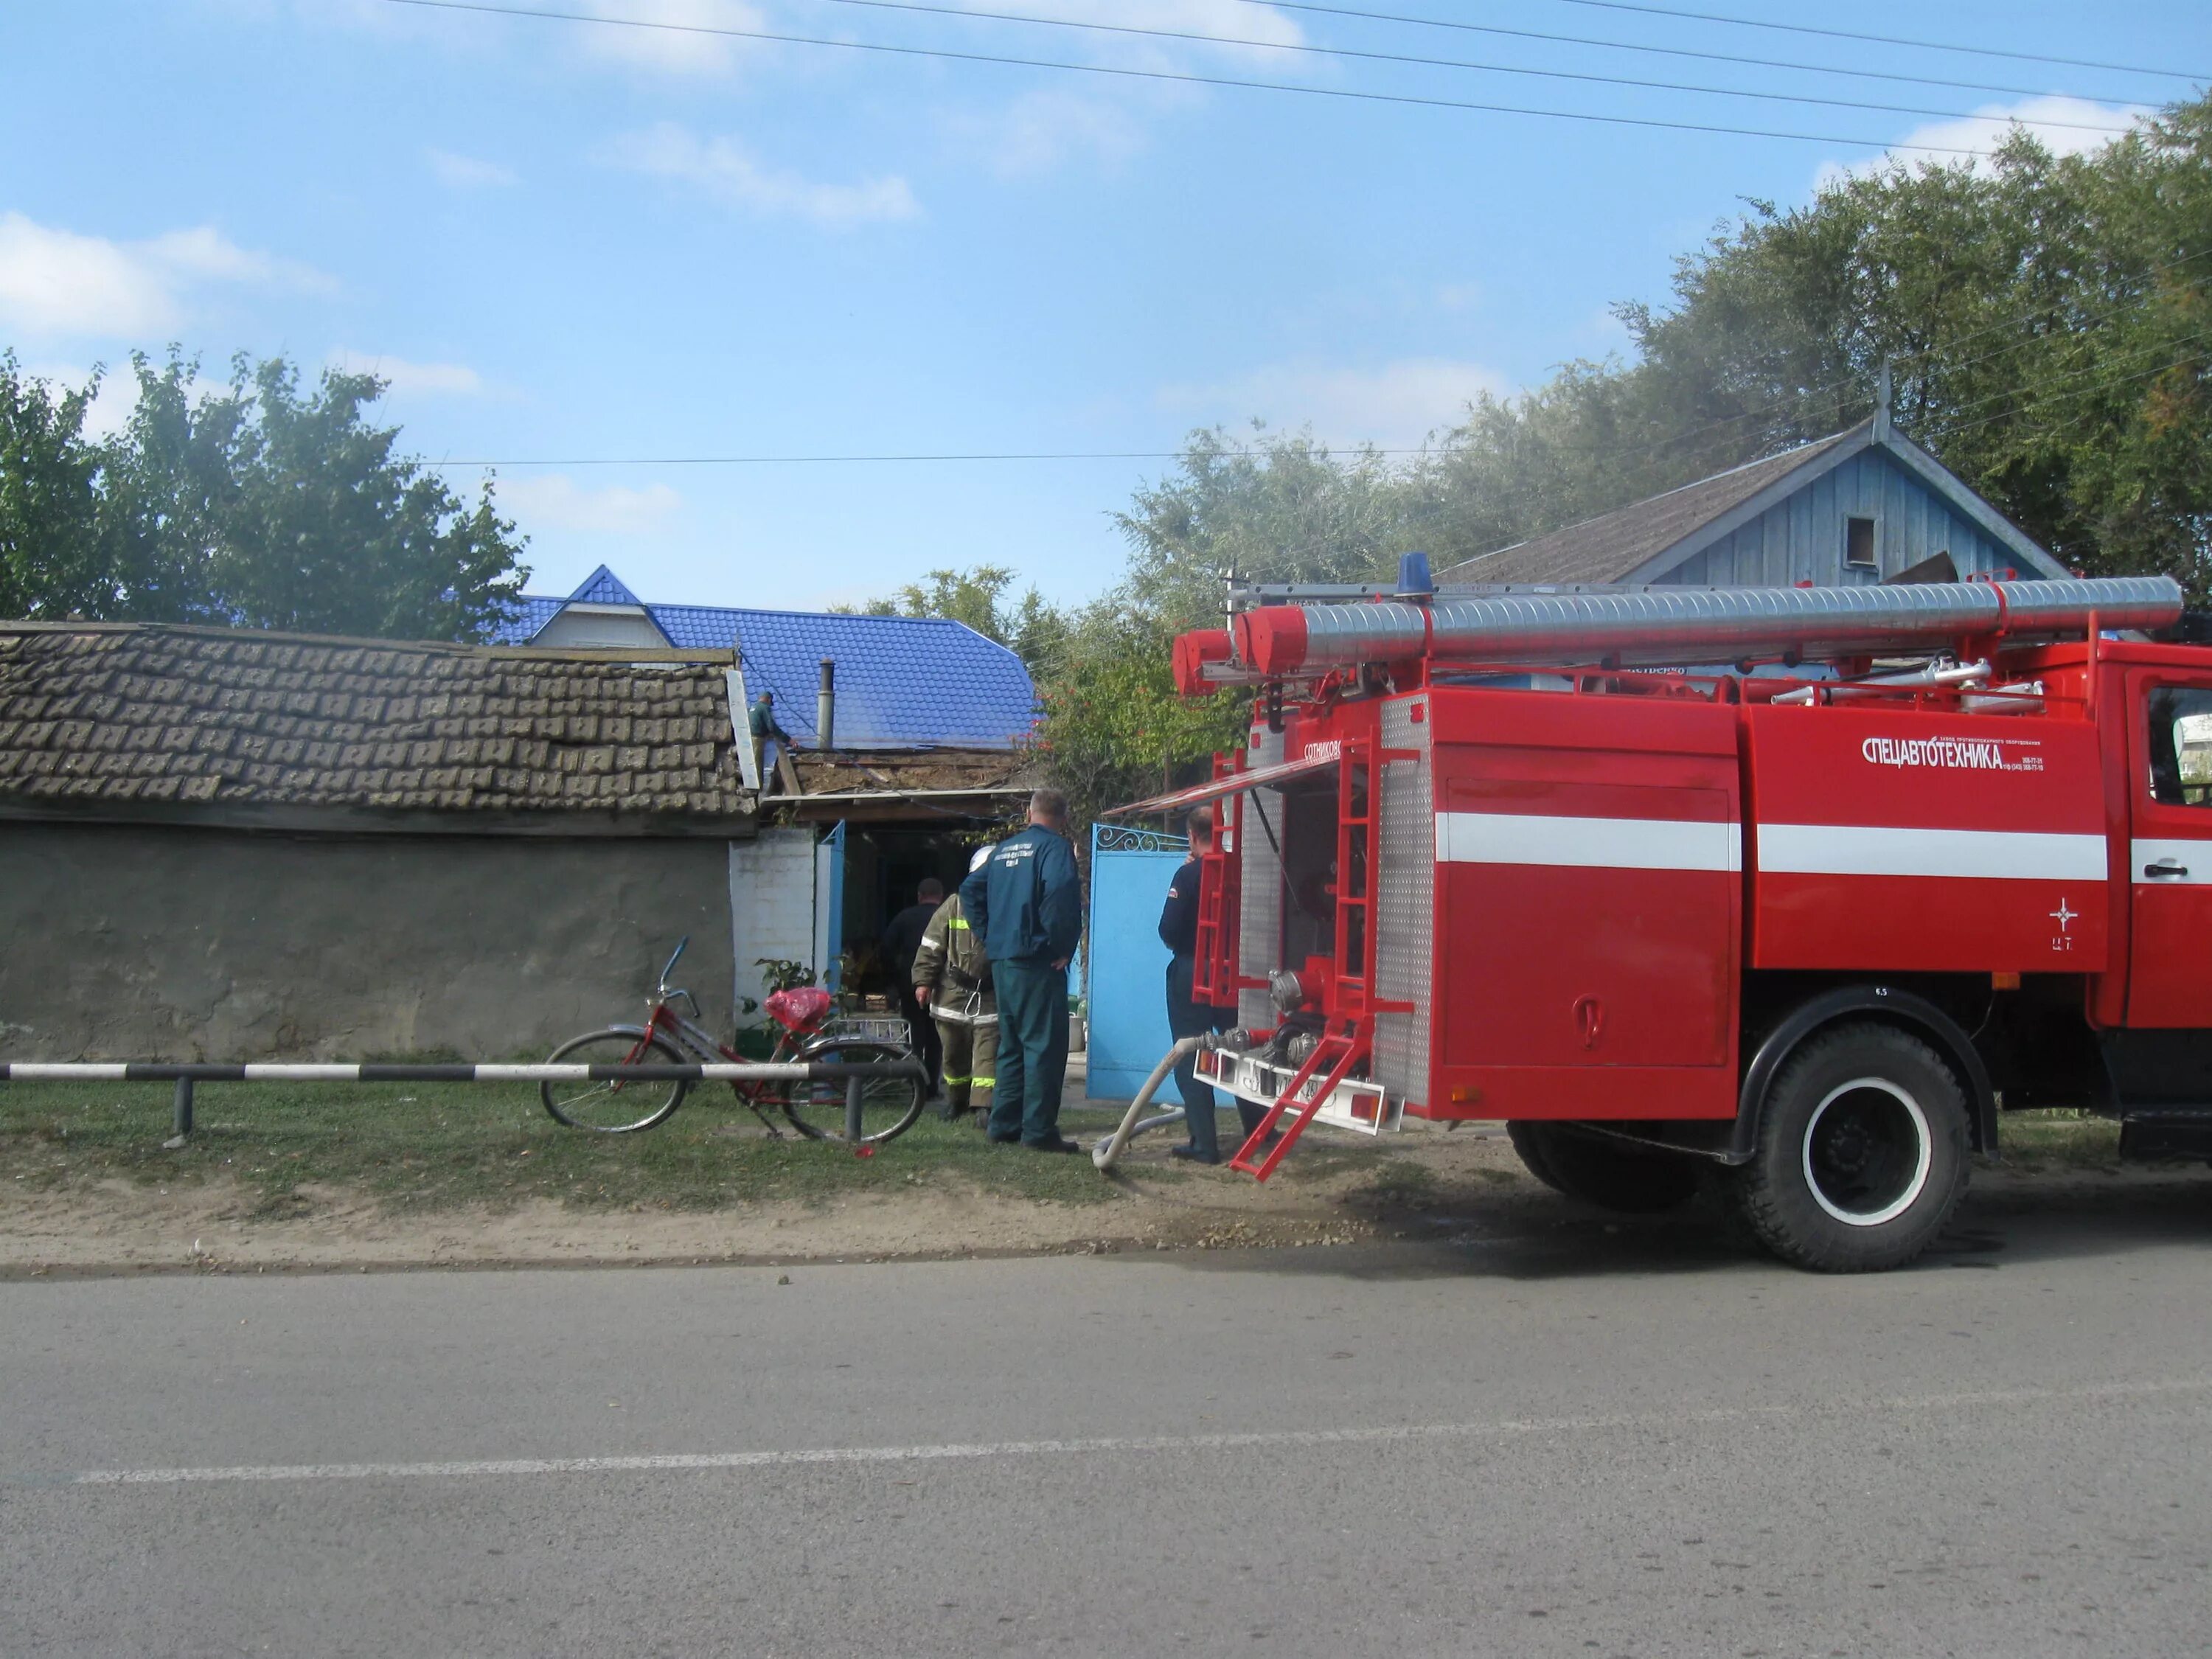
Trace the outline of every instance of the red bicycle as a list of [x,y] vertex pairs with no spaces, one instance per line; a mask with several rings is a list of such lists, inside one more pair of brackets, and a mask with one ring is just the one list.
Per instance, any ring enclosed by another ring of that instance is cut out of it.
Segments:
[[[548,1062],[623,1065],[745,1063],[744,1058],[696,1022],[702,1013],[693,994],[669,983],[689,941],[686,935],[664,966],[644,1025],[615,1025],[572,1038],[554,1051]],[[771,994],[763,1005],[779,1029],[770,1062],[890,1063],[913,1059],[908,1045],[837,1028],[829,993],[808,988]],[[665,1122],[682,1103],[693,1084],[679,1081],[541,1082],[541,1098],[549,1114],[564,1125],[602,1133],[634,1133]],[[847,1082],[732,1081],[729,1087],[775,1136],[781,1133],[765,1109],[774,1106],[801,1135],[818,1139],[845,1141],[848,1105]],[[867,1076],[861,1081],[862,1145],[892,1140],[918,1121],[924,1106],[924,1083],[908,1068]],[[689,1005],[693,1018],[687,1018],[673,1006],[678,1000]]]

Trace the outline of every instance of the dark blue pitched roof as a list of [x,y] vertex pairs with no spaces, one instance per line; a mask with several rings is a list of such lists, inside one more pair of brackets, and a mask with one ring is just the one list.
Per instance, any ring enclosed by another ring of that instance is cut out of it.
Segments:
[[641,604],[672,646],[683,648],[738,649],[749,696],[771,693],[781,726],[803,745],[813,742],[820,661],[826,657],[836,662],[836,739],[841,748],[1010,748],[1026,739],[1035,716],[1035,690],[1018,656],[1006,647],[951,621],[642,603],[603,566],[567,599],[526,594],[496,635],[500,643],[527,643],[569,602]]
[[583,603],[637,605],[643,604],[607,567],[602,563],[568,597],[568,603]]

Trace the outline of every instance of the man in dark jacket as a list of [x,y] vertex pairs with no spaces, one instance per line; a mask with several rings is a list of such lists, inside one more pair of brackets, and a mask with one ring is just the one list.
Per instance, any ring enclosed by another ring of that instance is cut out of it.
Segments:
[[[1166,1000],[1170,1034],[1176,1039],[1216,1032],[1234,1023],[1234,1011],[1195,1001],[1194,989],[1202,860],[1212,845],[1213,823],[1209,809],[1191,813],[1187,826],[1189,840],[1189,854],[1171,879],[1158,925],[1158,935],[1172,953],[1166,974]],[[1183,1056],[1173,1072],[1184,1105],[1189,1135],[1188,1145],[1170,1148],[1173,1156],[1209,1164],[1220,1163],[1215,1115],[1218,1105],[1212,1088],[1197,1080],[1194,1054]],[[1237,1102],[1247,1135],[1265,1114],[1257,1107],[1242,1100]]]
[[1081,890],[1073,848],[1066,836],[1066,801],[1057,791],[1038,790],[1031,798],[1027,828],[1000,842],[959,889],[962,907],[991,964],[1000,1022],[995,1090],[987,1132],[994,1143],[1020,1142],[1034,1150],[1072,1152],[1081,1149],[1059,1133],[1058,1118],[1068,1048],[1067,967],[1081,935]]
[[913,968],[924,933],[945,896],[943,884],[933,878],[922,880],[916,890],[916,902],[898,913],[890,921],[881,940],[886,969],[893,975],[901,1009],[908,1024],[914,1052],[921,1057],[928,1074],[930,1091],[936,1092],[941,1074],[942,1054],[935,1022],[924,1012],[915,997]]

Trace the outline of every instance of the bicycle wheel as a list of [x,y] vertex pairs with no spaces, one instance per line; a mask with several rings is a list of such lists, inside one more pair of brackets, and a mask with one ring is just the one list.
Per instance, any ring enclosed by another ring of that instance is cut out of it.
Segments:
[[[540,1082],[541,1100],[550,1115],[566,1126],[605,1133],[622,1133],[648,1128],[663,1121],[678,1109],[690,1085],[683,1080],[669,1083],[574,1080]],[[555,1050],[547,1063],[601,1065],[685,1063],[685,1057],[661,1036],[635,1027],[617,1027],[574,1037]]]
[[[865,1077],[861,1081],[862,1144],[880,1145],[902,1133],[919,1119],[924,1106],[924,1086],[921,1077],[912,1071]],[[799,1133],[813,1139],[845,1140],[848,1084],[844,1079],[775,1085],[785,1115]],[[865,1064],[914,1060],[909,1051],[896,1045],[876,1042],[832,1040],[801,1052],[796,1058],[801,1061]]]

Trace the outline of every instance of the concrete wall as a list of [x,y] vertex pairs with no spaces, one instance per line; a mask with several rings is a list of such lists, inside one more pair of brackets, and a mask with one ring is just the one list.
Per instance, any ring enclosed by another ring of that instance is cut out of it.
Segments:
[[758,1000],[767,994],[757,959],[791,959],[814,964],[816,834],[811,827],[800,825],[763,828],[755,841],[729,843],[727,877],[737,994]]
[[539,1054],[585,1029],[640,1018],[657,969],[682,934],[692,937],[679,980],[699,993],[712,1030],[727,1027],[732,962],[725,841],[383,836],[293,836],[214,830],[0,823],[0,1054],[10,1058],[343,1059],[448,1049],[471,1060]]

